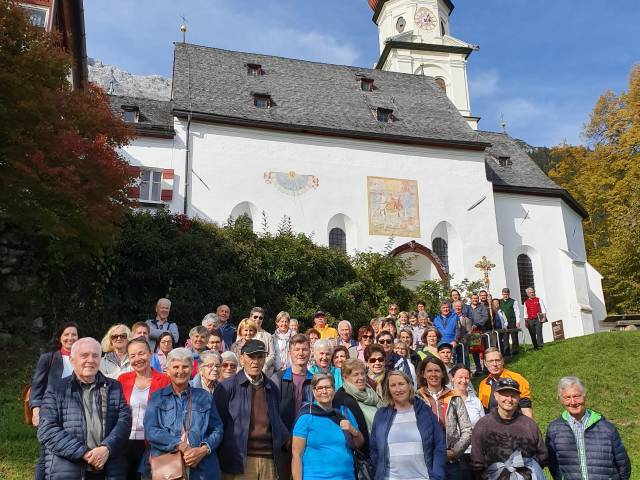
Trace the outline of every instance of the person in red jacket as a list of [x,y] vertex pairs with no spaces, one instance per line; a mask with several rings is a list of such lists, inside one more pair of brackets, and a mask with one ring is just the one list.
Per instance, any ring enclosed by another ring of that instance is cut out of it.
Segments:
[[170,384],[170,380],[168,376],[152,368],[150,364],[152,353],[148,342],[143,338],[137,338],[130,341],[127,348],[128,357],[133,371],[121,374],[118,379],[122,387],[126,402],[131,407],[132,415],[132,427],[125,451],[127,466],[127,480],[138,480],[140,477],[137,471],[145,451],[145,441],[143,421],[149,397],[154,392]]
[[535,295],[535,291],[533,287],[528,287],[526,291],[528,297],[524,304],[524,316],[526,320],[526,326],[530,334],[534,349],[538,350],[543,347],[542,323],[546,322],[546,309],[543,301]]

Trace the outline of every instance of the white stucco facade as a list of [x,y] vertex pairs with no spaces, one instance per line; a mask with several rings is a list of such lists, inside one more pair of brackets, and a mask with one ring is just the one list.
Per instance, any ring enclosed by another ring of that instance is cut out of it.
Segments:
[[[245,214],[252,218],[255,232],[263,231],[263,214],[272,233],[285,216],[290,218],[293,230],[309,235],[319,244],[328,245],[331,229],[338,229],[346,238],[346,252],[383,251],[391,237],[372,228],[372,196],[369,178],[400,179],[404,189],[410,183],[415,203],[411,220],[412,234],[394,234],[393,246],[403,250],[398,254],[411,259],[416,273],[405,278],[405,286],[414,287],[424,280],[440,278],[444,271],[454,276],[454,283],[465,279],[480,280],[483,274],[474,266],[484,255],[496,265],[490,276],[490,291],[495,298],[506,285],[514,298],[522,303],[520,279],[517,261],[519,255],[526,255],[531,262],[536,291],[548,308],[548,320],[563,320],[566,338],[592,333],[606,314],[600,274],[587,263],[580,206],[569,205],[560,187],[537,192],[520,182],[507,194],[488,179],[485,147],[467,148],[456,142],[436,146],[392,140],[385,136],[361,137],[288,132],[286,128],[260,128],[255,124],[234,125],[204,116],[192,120],[188,130],[184,112],[175,112],[170,133],[163,138],[140,136],[122,151],[131,166],[172,172],[171,192],[171,200],[142,204],[146,209],[166,205],[171,211],[220,223]],[[398,18],[407,20],[401,41],[470,49],[449,35],[449,13],[446,0],[387,0],[378,15],[381,53],[388,39],[397,35]],[[381,69],[443,78],[448,96],[473,129],[478,120],[471,117],[465,54],[458,51],[397,48],[391,51]],[[439,23],[429,30],[416,25],[416,11],[432,12]],[[433,246],[436,239],[447,243],[448,270],[444,270]],[[546,342],[553,338],[550,322],[543,327]],[[492,158],[493,168],[510,168],[499,163],[499,158]],[[547,179],[525,154],[539,176]],[[398,199],[392,192],[390,203]],[[187,144],[190,148],[187,167]]]

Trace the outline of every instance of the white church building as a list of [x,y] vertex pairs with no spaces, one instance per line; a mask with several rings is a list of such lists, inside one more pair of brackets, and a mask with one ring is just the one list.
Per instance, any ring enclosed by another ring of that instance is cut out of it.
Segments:
[[[525,288],[533,285],[546,304],[550,321],[562,319],[566,338],[592,333],[606,314],[599,273],[587,262],[582,224],[588,213],[563,189],[546,176],[510,135],[477,130],[479,118],[472,116],[466,66],[476,47],[451,36],[450,16],[454,7],[450,0],[369,0],[379,32],[380,56],[374,69],[326,64],[179,43],[175,45],[171,101],[111,96],[112,107],[134,124],[139,136],[122,151],[134,171],[140,174],[140,184],[130,190],[144,208],[168,207],[172,211],[221,223],[244,214],[253,219],[255,231],[261,231],[263,214],[274,231],[284,216],[290,217],[293,229],[311,235],[319,243],[343,249],[347,253],[366,250],[382,251],[392,236],[395,249],[392,254],[410,257],[417,273],[406,280],[408,286],[450,274],[456,280],[483,278],[475,264],[485,255],[496,266],[491,272],[490,292],[497,297],[505,285],[522,302]],[[550,322],[543,327],[546,341],[553,338]]]

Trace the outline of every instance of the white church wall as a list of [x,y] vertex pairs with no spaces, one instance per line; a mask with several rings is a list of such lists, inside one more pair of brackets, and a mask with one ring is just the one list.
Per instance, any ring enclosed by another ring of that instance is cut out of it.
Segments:
[[177,150],[174,149],[174,139],[169,139],[150,137],[138,137],[131,142],[126,148],[120,150],[120,153],[123,157],[130,165],[135,166],[162,169],[174,169],[174,186],[173,199],[167,204],[172,211],[181,212],[184,198],[179,186],[184,184],[184,164],[182,158],[176,158],[176,154]]
[[[592,312],[586,312],[585,306],[592,308],[587,287],[587,272],[575,262],[575,258],[569,253],[568,238],[563,208],[564,202],[557,198],[543,197],[520,194],[495,193],[496,212],[500,242],[504,245],[504,260],[507,283],[514,298],[523,301],[520,297],[517,264],[517,256],[521,253],[527,253],[532,260],[536,290],[548,308],[548,317],[550,321],[562,319],[566,338],[593,332],[585,318]],[[551,325],[544,326],[545,341],[552,340]],[[499,294],[499,289],[492,289],[494,294]]]
[[[201,178],[192,177],[191,214],[223,223],[238,204],[249,201],[260,213],[254,228],[260,230],[264,210],[271,230],[275,230],[283,215],[290,216],[294,230],[312,235],[315,241],[326,245],[328,238],[328,225],[337,214],[345,215],[348,253],[369,248],[382,252],[390,235],[369,235],[367,176],[415,180],[418,187],[420,236],[395,236],[393,245],[398,246],[412,239],[430,248],[432,231],[442,221],[448,222],[461,238],[463,257],[454,259],[456,279],[481,277],[474,265],[484,254],[497,262],[496,279],[500,278],[502,251],[498,242],[491,184],[486,180],[483,152],[400,145],[369,141],[329,138],[192,122],[192,169]],[[291,171],[317,179],[318,185],[309,177],[309,187],[297,195],[287,195],[273,183],[265,182],[265,173]],[[184,145],[185,123],[176,122],[177,145]],[[484,201],[470,212],[468,207],[484,196]],[[184,149],[179,149],[173,154],[176,159],[184,158]]]
[[607,312],[602,286],[602,276],[588,261],[586,264],[586,270],[588,278],[590,304],[592,308],[592,315],[594,323],[594,331],[601,331],[602,329],[600,322],[607,317]]

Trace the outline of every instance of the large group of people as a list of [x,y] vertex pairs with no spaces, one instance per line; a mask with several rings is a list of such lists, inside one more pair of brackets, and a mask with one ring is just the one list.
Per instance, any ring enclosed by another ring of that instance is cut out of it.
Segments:
[[[562,377],[556,390],[564,412],[548,426],[545,438],[535,421],[530,384],[523,376],[506,368],[505,360],[519,351],[517,330],[523,318],[536,348],[543,348],[539,325],[544,322],[544,304],[530,288],[522,317],[518,305],[504,288],[501,300],[490,298],[485,290],[473,295],[468,305],[455,289],[431,319],[421,301],[415,311],[401,311],[397,304],[388,305],[388,315],[375,318],[354,333],[351,322],[343,319],[333,328],[322,310],[315,313],[313,327],[301,333],[299,322],[284,311],[275,316],[275,332],[264,331],[265,310],[256,306],[235,327],[229,306],[223,304],[189,331],[189,338],[181,342],[178,325],[170,320],[171,301],[158,299],[155,318],[131,325],[117,324],[110,327],[101,342],[81,335],[77,324],[67,323],[54,333],[52,350],[40,356],[32,382],[29,403],[41,448],[35,479],[127,479],[324,480],[504,480],[508,479],[543,480],[546,466],[555,480],[630,479],[631,463],[617,429],[600,414],[587,408],[586,386],[577,377]],[[483,332],[501,330],[495,343]],[[474,375],[483,375],[476,392],[471,380]]]

